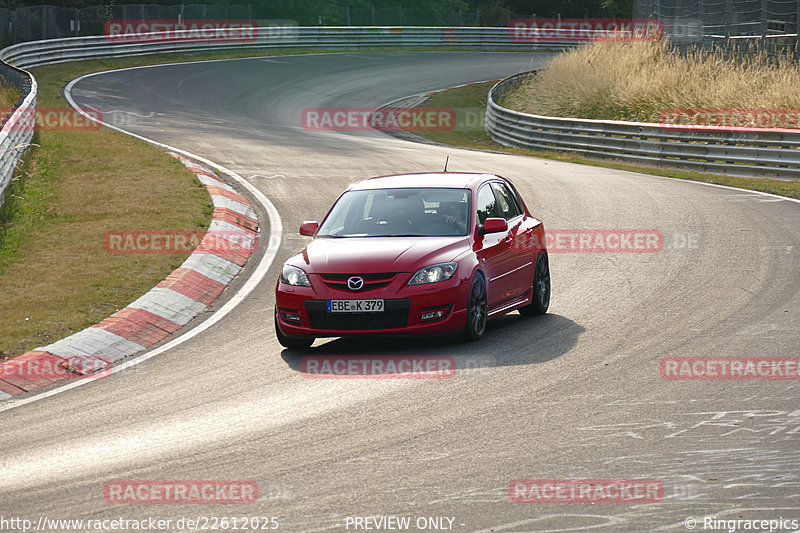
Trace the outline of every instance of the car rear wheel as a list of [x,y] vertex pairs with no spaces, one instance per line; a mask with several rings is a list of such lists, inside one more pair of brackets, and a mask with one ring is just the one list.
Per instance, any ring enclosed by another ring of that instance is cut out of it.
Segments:
[[550,283],[549,260],[546,252],[541,252],[538,257],[535,270],[533,282],[533,301],[528,305],[519,309],[520,314],[527,315],[538,315],[545,314],[549,308],[550,298]]
[[488,303],[485,280],[481,274],[475,274],[472,280],[468,302],[466,323],[464,335],[466,339],[472,341],[479,340],[482,336],[486,328],[488,308]]
[[277,309],[275,312],[275,330],[278,341],[282,346],[289,349],[302,350],[308,349],[314,342],[315,338],[311,337],[289,337],[283,334],[278,326],[277,317]]

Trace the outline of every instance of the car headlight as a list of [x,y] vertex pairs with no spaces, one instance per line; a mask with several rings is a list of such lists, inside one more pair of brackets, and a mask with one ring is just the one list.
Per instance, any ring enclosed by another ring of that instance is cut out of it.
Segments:
[[442,263],[425,267],[417,271],[412,277],[408,284],[409,285],[417,285],[444,281],[450,279],[455,273],[457,266],[457,262],[452,262],[450,263]]
[[303,286],[310,287],[311,285],[305,272],[301,268],[288,264],[284,264],[280,277],[280,281],[286,284],[294,286]]

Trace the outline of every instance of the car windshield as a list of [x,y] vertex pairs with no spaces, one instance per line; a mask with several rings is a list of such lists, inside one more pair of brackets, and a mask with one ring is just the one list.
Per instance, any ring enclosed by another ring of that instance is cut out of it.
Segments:
[[348,191],[338,200],[318,231],[317,237],[389,237],[412,236],[462,236],[468,234],[470,206],[470,195],[468,189],[442,188],[401,188]]

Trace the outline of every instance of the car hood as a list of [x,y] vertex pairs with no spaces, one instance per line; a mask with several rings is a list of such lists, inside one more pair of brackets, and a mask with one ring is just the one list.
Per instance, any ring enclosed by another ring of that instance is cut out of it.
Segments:
[[291,263],[302,268],[308,273],[367,273],[390,272],[414,272],[420,268],[436,263],[453,261],[459,255],[469,249],[469,242],[466,236],[458,237],[413,237],[321,238],[312,240],[301,253],[292,258]]

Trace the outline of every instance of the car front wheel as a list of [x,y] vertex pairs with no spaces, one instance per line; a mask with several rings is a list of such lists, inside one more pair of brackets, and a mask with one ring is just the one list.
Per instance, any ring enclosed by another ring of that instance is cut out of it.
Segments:
[[486,284],[482,275],[476,272],[472,280],[467,309],[467,317],[464,335],[467,340],[474,341],[480,339],[485,331],[487,322],[488,302]]

